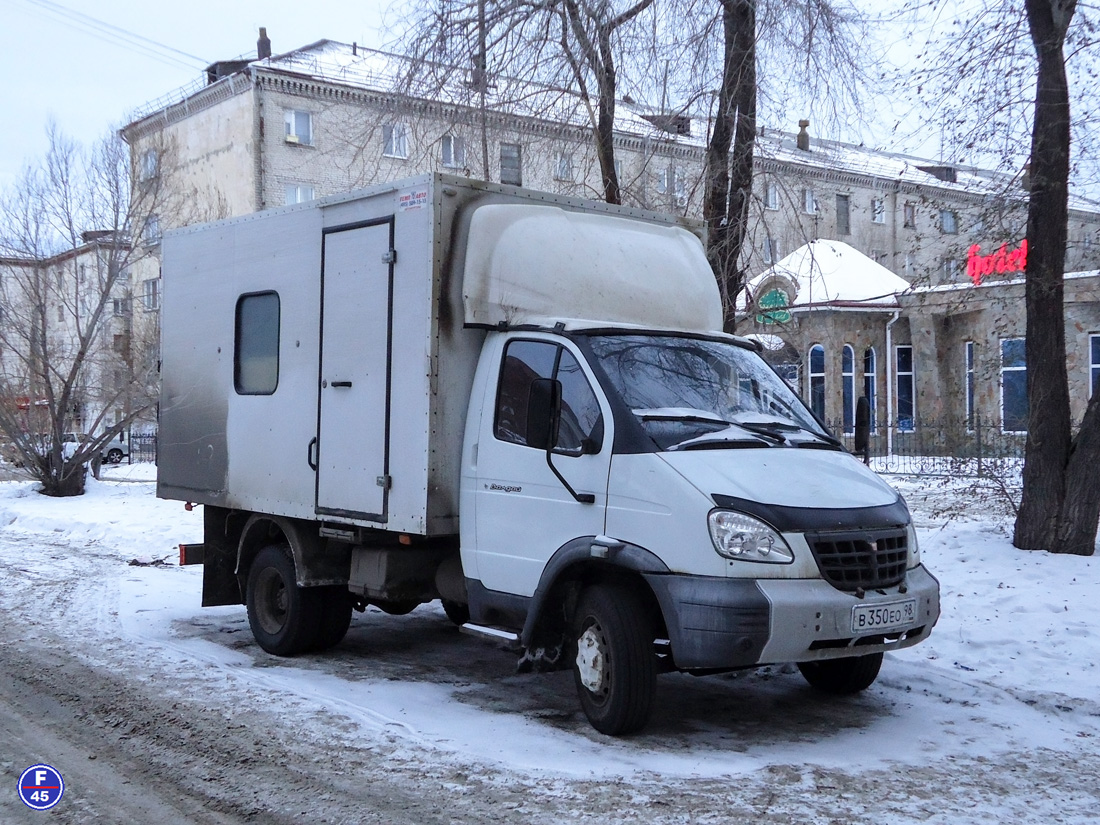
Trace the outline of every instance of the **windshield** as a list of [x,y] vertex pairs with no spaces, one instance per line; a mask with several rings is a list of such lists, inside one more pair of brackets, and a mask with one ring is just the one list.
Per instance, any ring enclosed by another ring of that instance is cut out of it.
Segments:
[[619,394],[641,422],[648,435],[663,449],[679,447],[692,440],[722,433],[722,441],[729,445],[762,446],[764,442],[783,443],[787,432],[801,431],[833,442],[790,388],[774,372],[755,352],[728,342],[661,335],[627,334],[619,335],[591,335],[588,339],[596,358]]

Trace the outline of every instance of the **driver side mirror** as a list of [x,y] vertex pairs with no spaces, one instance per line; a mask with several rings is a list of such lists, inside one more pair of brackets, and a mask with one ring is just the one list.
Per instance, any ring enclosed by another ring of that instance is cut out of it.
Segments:
[[561,409],[562,387],[560,380],[546,378],[539,378],[532,381],[530,387],[527,412],[526,441],[528,446],[547,451],[551,450],[557,443]]

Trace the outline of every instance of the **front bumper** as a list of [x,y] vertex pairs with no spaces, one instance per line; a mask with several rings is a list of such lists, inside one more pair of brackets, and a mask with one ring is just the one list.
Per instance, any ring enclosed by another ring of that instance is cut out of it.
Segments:
[[[657,596],[668,630],[673,662],[679,670],[701,670],[732,668],[787,662],[802,662],[895,650],[916,644],[928,636],[939,617],[939,583],[922,565],[907,571],[903,584],[868,593],[861,597],[838,590],[821,579],[737,579],[668,574],[647,574],[645,578]],[[917,618],[904,627],[854,636],[852,630],[853,608],[859,605],[885,605],[915,598]]]

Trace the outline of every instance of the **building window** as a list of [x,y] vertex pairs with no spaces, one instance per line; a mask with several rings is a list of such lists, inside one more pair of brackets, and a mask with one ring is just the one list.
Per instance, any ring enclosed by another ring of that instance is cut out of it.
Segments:
[[838,195],[836,197],[836,222],[838,235],[850,235],[849,195]]
[[560,181],[574,182],[574,178],[573,157],[572,153],[562,151],[557,154],[555,159],[554,174],[554,179]]
[[130,315],[130,301],[125,298],[116,298],[112,300],[113,308],[113,315],[120,317],[125,317]]
[[152,311],[159,309],[159,278],[153,278],[142,281],[142,305],[145,310]]
[[956,213],[951,210],[944,209],[940,211],[940,227],[942,232],[946,234],[958,234],[958,218]]
[[308,112],[293,110],[286,110],[284,114],[285,134],[285,142],[303,145],[313,145],[312,115]]
[[973,341],[966,341],[965,346],[965,403],[967,431],[973,431],[975,422],[975,345]]
[[522,156],[520,144],[500,143],[500,177],[501,183],[522,186]]
[[802,189],[802,194],[803,210],[805,214],[817,214],[817,203],[812,189]]
[[955,259],[950,257],[944,259],[942,263],[942,274],[944,283],[953,283],[957,282],[959,274],[959,262]]
[[845,345],[842,350],[842,401],[843,429],[845,433],[854,433],[855,405],[855,358],[853,346]]
[[863,359],[864,381],[864,395],[868,400],[870,416],[870,426],[871,432],[877,432],[877,361],[875,352],[873,348],[868,348],[864,353]]
[[314,187],[301,184],[289,184],[285,186],[285,203],[289,205],[302,203],[315,199]]
[[140,180],[145,181],[156,178],[159,172],[159,157],[156,149],[148,149],[142,153],[141,157],[140,172]]
[[765,263],[773,263],[778,261],[781,256],[779,242],[770,237],[766,237],[764,244],[763,254]]
[[904,269],[905,277],[910,281],[914,279],[916,274],[916,267],[915,256],[911,253],[906,253],[904,260]]
[[1002,427],[1003,432],[1023,433],[1027,431],[1028,409],[1026,361],[1025,352],[1025,339],[1021,338],[1001,339],[1001,381]]
[[887,251],[879,249],[870,249],[870,258],[880,265],[886,267],[888,266],[889,258],[889,254]]
[[779,210],[779,186],[775,183],[767,183],[765,193],[765,207],[769,210]]
[[453,168],[464,168],[466,163],[465,158],[465,147],[464,140],[460,137],[451,134],[443,135],[442,142],[442,163],[444,167]]
[[142,233],[143,240],[146,245],[154,245],[160,242],[161,236],[161,231],[159,225],[159,216],[155,214],[151,214],[146,219]]
[[811,411],[823,422],[825,415],[825,351],[821,345],[814,345],[809,352],[808,390]]
[[903,226],[906,228],[915,228],[916,218],[916,204],[913,202],[905,202],[903,206]]
[[674,202],[678,205],[684,205],[687,199],[686,190],[686,181],[682,169],[674,165],[670,165],[659,173],[657,184],[657,193],[665,195],[671,195]]
[[274,393],[278,383],[279,361],[280,313],[280,298],[274,291],[241,296],[237,303],[235,332],[234,375],[235,390],[238,394],[251,395],[265,395]]
[[408,156],[408,129],[403,123],[383,124],[383,156],[406,160]]
[[885,224],[885,203],[883,198],[872,198],[871,203],[872,222],[878,224]]
[[1090,339],[1090,397],[1100,391],[1100,334],[1091,334]]
[[895,348],[896,371],[897,407],[897,427],[899,431],[913,431],[915,427],[915,393],[913,347],[909,345],[900,345]]

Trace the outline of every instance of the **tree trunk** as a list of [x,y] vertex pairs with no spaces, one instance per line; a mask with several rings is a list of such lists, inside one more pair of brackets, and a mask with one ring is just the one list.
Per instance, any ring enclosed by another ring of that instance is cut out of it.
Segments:
[[756,0],[720,0],[723,12],[724,65],[714,129],[707,149],[704,200],[704,217],[708,225],[708,257],[716,275],[723,304],[726,331],[733,332],[735,325],[735,301],[744,284],[744,272],[740,265],[752,188],[753,158],[756,129],[756,84],[755,61],[756,31]]
[[[1031,186],[1028,214],[1028,254],[1025,295],[1027,318],[1026,349],[1029,414],[1021,504],[1015,526],[1014,545],[1022,549],[1047,549],[1053,552],[1071,552],[1070,547],[1094,546],[1097,524],[1095,481],[1086,477],[1100,457],[1100,416],[1092,403],[1076,442],[1071,442],[1071,434],[1064,323],[1064,260],[1067,235],[1070,146],[1070,101],[1063,51],[1065,37],[1077,0],[1026,0],[1027,15],[1038,60],[1038,71],[1030,172]],[[1066,497],[1071,484],[1082,485]]]
[[1066,496],[1062,511],[1056,543],[1051,550],[1079,555],[1091,555],[1095,552],[1098,524],[1100,520],[1100,477],[1096,469],[1100,459],[1100,392],[1092,397],[1077,435],[1074,439],[1065,475],[1066,481]]

